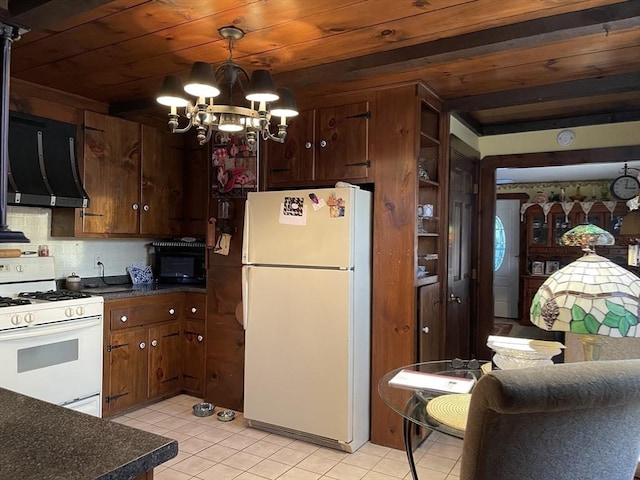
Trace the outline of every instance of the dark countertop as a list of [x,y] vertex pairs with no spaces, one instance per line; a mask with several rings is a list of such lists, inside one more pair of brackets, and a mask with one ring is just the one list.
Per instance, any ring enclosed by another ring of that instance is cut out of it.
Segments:
[[150,470],[177,455],[179,443],[171,439],[71,410],[0,388],[0,478],[16,480],[129,480]]
[[186,284],[161,284],[157,283],[147,284],[138,284],[134,285],[130,284],[108,285],[98,285],[94,287],[84,286],[81,291],[83,292],[102,296],[105,300],[112,300],[151,295],[188,292],[206,293],[206,286]]

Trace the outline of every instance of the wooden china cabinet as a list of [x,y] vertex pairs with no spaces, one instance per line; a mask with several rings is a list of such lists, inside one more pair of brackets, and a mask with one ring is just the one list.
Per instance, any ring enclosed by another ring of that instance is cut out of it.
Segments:
[[531,325],[529,318],[529,309],[536,292],[552,271],[562,267],[580,257],[582,253],[579,247],[561,246],[560,241],[563,234],[579,224],[588,223],[596,225],[610,232],[616,240],[616,245],[595,248],[597,253],[621,265],[626,266],[627,248],[617,242],[622,221],[627,212],[626,204],[621,201],[609,205],[612,211],[601,201],[595,200],[586,214],[580,202],[574,202],[569,211],[565,213],[561,204],[556,202],[547,205],[549,211],[545,214],[542,204],[531,204],[525,211],[522,226],[526,233],[526,242],[521,253],[524,258],[523,265],[526,273],[521,276],[521,285],[520,324]]

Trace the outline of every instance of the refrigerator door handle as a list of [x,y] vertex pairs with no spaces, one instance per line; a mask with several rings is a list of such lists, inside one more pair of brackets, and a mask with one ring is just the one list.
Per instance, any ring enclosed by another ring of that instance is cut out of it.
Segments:
[[244,222],[243,227],[243,231],[242,254],[241,259],[242,263],[248,263],[248,259],[249,245],[248,246],[249,238],[249,221],[250,215],[249,208],[250,210],[250,205],[248,200],[246,200],[245,203]]
[[247,330],[248,317],[249,309],[249,288],[248,283],[250,272],[249,273],[250,266],[243,266],[242,269],[242,317],[243,329]]

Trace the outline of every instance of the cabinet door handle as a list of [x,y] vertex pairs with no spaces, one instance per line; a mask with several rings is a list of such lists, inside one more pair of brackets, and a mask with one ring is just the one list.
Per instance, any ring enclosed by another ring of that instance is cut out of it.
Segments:
[[308,141],[304,144],[305,149],[310,149],[312,147],[312,143]]
[[143,210],[146,212],[150,210],[150,209],[149,205],[145,204],[143,207]]
[[124,316],[121,316],[120,321],[124,323],[125,322],[127,322],[128,318],[126,315],[122,315]]
[[196,307],[192,307],[191,309],[191,313],[195,313],[194,314],[197,312],[197,308]]
[[133,211],[134,210],[138,210],[139,209],[139,205],[136,203],[135,202],[132,206]]
[[321,148],[325,148],[327,145],[328,144],[326,140],[321,140],[320,142],[320,146]]
[[140,350],[141,349],[145,349],[146,348],[146,344],[145,342],[141,342],[139,345]]
[[152,339],[151,346],[153,347],[157,347],[158,343],[158,342],[155,338],[153,341]]
[[426,326],[422,328],[423,333],[427,334],[428,332],[429,334],[429,328],[430,327]]
[[198,342],[202,342],[204,339],[203,335],[198,335],[197,338]]
[[175,312],[176,311],[172,308],[170,308],[168,312],[171,314],[169,315],[173,315]]
[[455,303],[461,304],[461,299],[460,297],[455,295],[452,293],[451,292],[449,299],[450,302]]

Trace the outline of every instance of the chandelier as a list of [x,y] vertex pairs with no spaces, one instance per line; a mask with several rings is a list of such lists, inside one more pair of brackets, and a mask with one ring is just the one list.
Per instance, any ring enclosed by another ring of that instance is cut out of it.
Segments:
[[[250,149],[254,151],[258,136],[284,144],[287,127],[287,118],[299,115],[291,89],[283,88],[276,89],[270,72],[266,70],[255,70],[251,75],[233,60],[233,42],[243,38],[244,32],[233,25],[219,28],[218,33],[229,42],[229,58],[214,71],[211,64],[204,62],[195,62],[184,87],[180,78],[174,75],[166,76],[157,98],[157,102],[170,108],[168,124],[173,133],[184,133],[195,127],[199,144],[204,144],[210,140],[214,131],[222,132],[228,135],[235,134],[244,135]],[[271,117],[280,118],[276,133],[270,133]],[[177,108],[183,108],[187,123],[184,127],[180,127],[180,116]],[[221,96],[225,100],[214,104],[214,98]],[[195,97],[193,101],[185,94]]]

